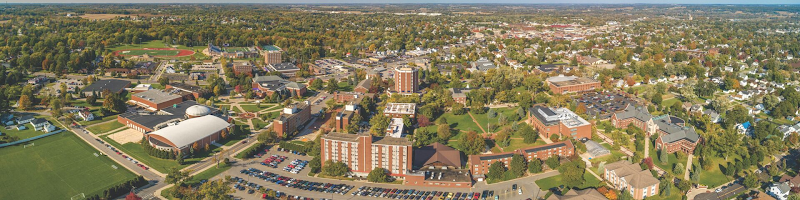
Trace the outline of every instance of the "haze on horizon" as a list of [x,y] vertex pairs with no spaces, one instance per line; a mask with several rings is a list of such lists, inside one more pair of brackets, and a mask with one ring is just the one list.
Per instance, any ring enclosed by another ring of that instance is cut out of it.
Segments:
[[217,0],[111,0],[113,1],[105,0],[6,0],[5,3],[252,3],[275,4],[449,4],[548,4],[800,4],[800,1],[792,0],[762,0],[758,1],[750,0],[706,0],[702,1],[690,0],[389,0],[376,2],[375,0],[349,0],[345,1],[339,0],[300,0],[296,1],[278,0],[233,0],[221,2]]

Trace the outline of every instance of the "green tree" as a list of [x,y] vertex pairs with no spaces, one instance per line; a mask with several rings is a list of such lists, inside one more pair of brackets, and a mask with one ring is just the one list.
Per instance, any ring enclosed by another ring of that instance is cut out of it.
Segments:
[[523,137],[523,142],[527,144],[531,144],[536,142],[536,141],[539,137],[538,132],[532,128],[529,124],[525,123],[521,123],[515,134]]
[[515,176],[515,178],[521,177],[525,175],[526,167],[526,163],[525,159],[522,155],[518,154],[514,154],[511,161],[509,165],[509,172]]
[[751,174],[746,175],[744,180],[743,183],[747,188],[756,188],[759,186],[759,182],[758,177],[753,173],[749,173]]
[[579,159],[575,159],[560,166],[557,170],[561,173],[562,179],[562,183],[569,187],[577,187],[583,184],[584,180],[583,175],[585,172],[585,162]]
[[534,159],[528,163],[528,171],[531,173],[539,173],[543,171],[542,166],[542,161],[538,159]]
[[87,96],[86,99],[87,103],[90,105],[95,105],[97,100],[97,97],[94,95],[89,95],[91,96]]
[[333,162],[330,160],[326,161],[322,168],[322,172],[324,175],[337,177],[346,175],[349,171],[349,167],[345,164],[341,162]]
[[448,124],[439,124],[437,128],[437,134],[440,142],[441,141],[448,141],[450,138],[452,134],[451,130]]
[[674,173],[677,175],[683,174],[684,170],[685,170],[685,166],[681,163],[678,163],[674,165],[673,172]]
[[183,171],[177,168],[172,168],[168,173],[166,177],[165,178],[165,182],[169,184],[172,184],[181,183],[185,181],[191,180],[191,175],[190,177],[189,172]]
[[235,192],[231,186],[230,188],[230,182],[226,179],[221,179],[219,180],[211,181],[207,183],[200,185],[197,191],[200,196],[206,199],[212,199],[229,200],[233,197],[229,195]]
[[476,155],[482,152],[486,149],[486,144],[484,138],[482,137],[474,131],[470,131],[466,133],[461,142],[462,150],[465,154],[470,155]]
[[496,161],[490,165],[489,170],[487,175],[487,179],[498,181],[502,180],[503,175],[506,171],[506,169],[503,163],[498,161]]
[[374,115],[370,120],[370,124],[373,126],[369,129],[373,135],[383,136],[385,133],[386,128],[388,128],[390,121],[389,122],[390,119],[382,114],[379,113],[379,114]]
[[631,192],[627,190],[623,190],[621,191],[620,192],[620,196],[619,194],[618,200],[632,200],[634,199],[631,193],[629,193]]
[[384,183],[389,181],[389,179],[388,170],[387,170],[383,168],[374,168],[368,175],[367,177],[368,181],[378,183]]
[[326,91],[329,93],[334,93],[334,92],[339,90],[338,85],[338,80],[337,82],[336,78],[333,78],[329,80],[326,86]]
[[169,78],[165,77],[164,78],[163,76],[158,79],[159,84],[163,86],[167,86],[169,83]]
[[558,156],[552,156],[545,160],[545,164],[551,169],[557,169],[559,167],[560,163]]
[[18,108],[22,110],[27,110],[31,109],[32,103],[32,101],[28,95],[22,95],[19,100],[19,103]]
[[665,149],[661,149],[660,152],[659,161],[663,164],[667,164],[668,162],[669,155]]

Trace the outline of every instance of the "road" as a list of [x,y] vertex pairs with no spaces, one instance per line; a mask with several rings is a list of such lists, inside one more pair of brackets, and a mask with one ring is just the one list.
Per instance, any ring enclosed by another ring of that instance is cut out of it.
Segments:
[[[510,181],[488,185],[483,182],[478,182],[471,188],[419,187],[421,186],[408,186],[396,184],[385,184],[371,183],[363,181],[347,181],[314,177],[307,176],[309,168],[304,169],[297,174],[293,174],[282,170],[284,166],[288,165],[290,161],[295,159],[310,160],[310,156],[301,156],[288,153],[274,151],[274,147],[268,154],[270,155],[275,154],[290,157],[283,163],[279,164],[279,168],[271,168],[259,164],[260,159],[252,159],[241,161],[237,159],[237,163],[230,169],[215,177],[214,179],[222,178],[228,175],[232,177],[237,176],[256,183],[265,187],[292,195],[296,195],[318,199],[326,198],[331,199],[386,199],[384,198],[378,198],[355,196],[349,194],[343,195],[318,192],[313,192],[280,186],[276,184],[244,175],[238,172],[244,169],[253,168],[274,173],[285,176],[303,180],[336,184],[345,184],[355,186],[351,193],[360,186],[406,189],[412,189],[430,191],[463,192],[481,192],[484,190],[492,190],[503,199],[521,200],[529,198],[533,198],[534,195],[542,196],[547,192],[542,192],[535,183],[536,180],[553,176],[558,175],[558,171],[551,171],[540,174]],[[234,196],[246,199],[261,199],[255,194],[247,194],[246,191],[237,191]],[[513,184],[516,184],[523,189],[523,194],[519,195],[517,191],[510,191]]]

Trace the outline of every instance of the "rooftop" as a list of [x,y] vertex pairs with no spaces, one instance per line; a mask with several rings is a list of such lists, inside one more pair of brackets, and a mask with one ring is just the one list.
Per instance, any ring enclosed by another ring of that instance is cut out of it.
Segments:
[[403,119],[401,118],[392,118],[391,120],[390,118],[390,123],[387,129],[387,135],[385,136],[390,137],[399,138],[403,137],[404,127]]
[[[131,111],[121,114],[119,116],[128,119],[145,127],[153,129],[161,124],[165,123],[179,119],[184,119],[187,109],[193,106],[198,105],[195,101],[190,100],[179,103],[173,106],[168,107],[156,112],[139,112]],[[220,110],[213,108],[209,108],[211,111],[211,113],[216,113]]]
[[559,122],[570,128],[587,125],[590,123],[570,110],[566,108],[558,108],[554,110],[550,108],[537,105],[531,108],[530,108],[529,112],[546,126],[557,125]]
[[91,85],[89,85],[82,89],[83,92],[103,92],[104,90],[108,90],[111,92],[118,92],[116,93],[123,91],[125,87],[128,87],[131,83],[130,81],[114,79],[105,79],[103,80],[98,80],[94,81]]
[[192,118],[181,122],[176,125],[166,127],[149,134],[160,136],[168,140],[179,148],[187,146],[199,140],[209,136],[229,127],[230,125],[228,122],[220,118],[213,116],[204,116],[202,117]]
[[546,79],[546,81],[556,86],[561,87],[565,86],[576,85],[592,83],[596,83],[599,82],[593,79],[583,77],[569,76],[560,75],[558,76],[550,77]]
[[286,62],[284,63],[269,64],[270,68],[276,71],[284,71],[295,70],[299,70],[299,69],[296,65],[291,63]]
[[384,113],[389,114],[414,114],[415,112],[416,104],[414,103],[387,103],[385,110],[384,108]]
[[181,98],[182,97],[171,93],[160,91],[162,90],[148,90],[146,91],[134,94],[132,95],[134,96],[154,103],[159,104],[172,100],[179,98]]
[[654,178],[649,170],[642,170],[640,166],[637,164],[632,163],[626,160],[616,162],[606,165],[606,170],[614,171],[617,176],[626,180],[628,184],[636,188],[644,188],[659,183],[658,179]]
[[282,50],[278,47],[273,45],[266,45],[262,46],[262,48],[264,51],[280,51]]

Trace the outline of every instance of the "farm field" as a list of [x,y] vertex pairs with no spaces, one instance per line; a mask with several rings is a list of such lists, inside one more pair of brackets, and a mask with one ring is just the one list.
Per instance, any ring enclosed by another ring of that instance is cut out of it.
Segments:
[[81,193],[88,197],[92,195],[100,194],[109,187],[126,181],[135,178],[135,174],[120,166],[116,170],[111,166],[117,164],[103,155],[97,157],[93,154],[97,151],[71,133],[65,132],[33,141],[34,145],[25,149],[22,145],[0,148],[0,159],[3,163],[0,167],[3,174],[0,178],[0,199],[67,199]]

